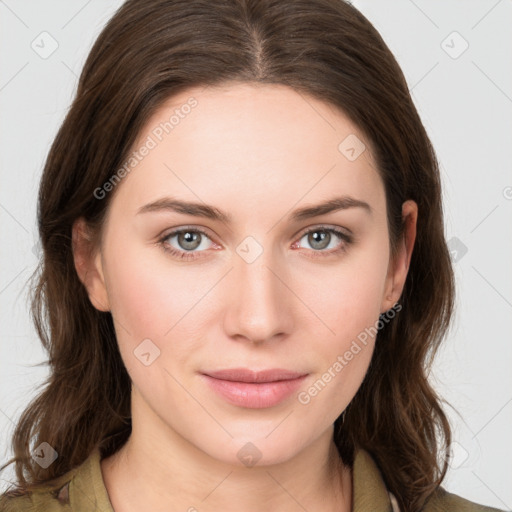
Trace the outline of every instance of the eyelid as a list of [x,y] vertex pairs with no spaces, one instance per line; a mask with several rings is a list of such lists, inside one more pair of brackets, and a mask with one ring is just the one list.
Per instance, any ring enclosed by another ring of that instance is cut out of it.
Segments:
[[[293,237],[295,238],[302,238],[304,235],[316,230],[331,230],[341,232],[345,236],[350,237],[354,236],[351,230],[347,228],[335,225],[323,224],[316,224],[299,230]],[[158,240],[169,238],[171,236],[187,230],[199,232],[203,234],[211,240],[212,240],[212,236],[207,228],[198,227],[191,225],[185,225],[172,229],[168,232],[164,231],[158,236]]]
[[189,225],[185,225],[177,228],[174,228],[169,231],[165,230],[158,236],[158,240],[166,239],[172,236],[174,236],[182,232],[190,231],[197,232],[201,233],[211,240],[213,241],[213,237],[210,232],[210,231],[205,228]]
[[345,236],[350,237],[353,235],[352,231],[347,228],[335,225],[323,224],[317,224],[306,228],[298,232],[300,233],[295,236],[301,237],[310,232],[314,231],[327,230],[331,230],[342,233]]

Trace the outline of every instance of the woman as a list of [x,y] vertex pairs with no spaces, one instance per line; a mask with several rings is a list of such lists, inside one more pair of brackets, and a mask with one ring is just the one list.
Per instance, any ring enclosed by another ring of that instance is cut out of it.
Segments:
[[44,258],[33,300],[33,314],[40,337],[50,354],[51,376],[47,387],[23,413],[12,440],[19,486],[3,495],[2,510],[175,510],[376,511],[493,510],[446,492],[441,486],[449,462],[450,428],[438,397],[427,380],[428,365],[449,326],[454,301],[454,279],[443,231],[440,179],[435,156],[396,61],[375,29],[353,6],[337,0],[190,2],[128,0],[104,28],[86,61],[74,102],[48,155],[40,187],[38,216]]

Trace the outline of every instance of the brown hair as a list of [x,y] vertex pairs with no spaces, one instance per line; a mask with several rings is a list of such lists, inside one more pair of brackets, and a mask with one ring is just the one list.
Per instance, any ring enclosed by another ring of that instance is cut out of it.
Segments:
[[[111,314],[94,309],[75,269],[72,250],[72,225],[79,216],[87,219],[97,243],[112,193],[100,201],[93,193],[113,176],[125,160],[142,128],[159,106],[173,95],[192,86],[211,86],[238,82],[285,85],[342,109],[367,137],[385,187],[392,256],[403,233],[401,204],[411,198],[418,204],[417,237],[407,278],[401,298],[402,311],[379,331],[374,354],[364,381],[342,418],[335,421],[335,441],[343,461],[351,466],[356,446],[370,451],[404,512],[419,511],[446,475],[450,428],[439,398],[427,380],[432,359],[449,326],[454,304],[454,276],[444,234],[440,176],[436,157],[395,58],[371,23],[351,5],[340,0],[127,0],[112,17],[96,41],[83,68],[75,98],[49,152],[40,185],[38,204],[38,226],[44,255],[36,272],[31,311],[39,337],[49,355],[50,375],[41,393],[30,403],[19,420],[12,441],[18,486],[10,495],[18,495],[52,481],[83,462],[97,446],[105,458],[119,449],[130,436],[130,380],[119,353]],[[48,442],[60,456],[45,470],[33,460],[28,445]]]

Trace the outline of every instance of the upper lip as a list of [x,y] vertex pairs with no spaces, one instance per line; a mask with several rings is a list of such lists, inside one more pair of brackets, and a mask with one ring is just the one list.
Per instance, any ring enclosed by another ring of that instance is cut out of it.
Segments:
[[244,368],[233,368],[214,371],[203,372],[204,374],[217,379],[240,382],[259,383],[273,382],[283,380],[288,380],[295,379],[308,374],[279,368],[256,371]]

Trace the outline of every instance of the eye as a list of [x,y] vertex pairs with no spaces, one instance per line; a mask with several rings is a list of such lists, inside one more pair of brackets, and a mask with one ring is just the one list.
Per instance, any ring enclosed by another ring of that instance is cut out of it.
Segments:
[[[202,257],[198,254],[213,246],[204,243],[205,239],[211,241],[209,235],[204,231],[198,228],[187,228],[185,227],[171,232],[162,237],[158,242],[166,252],[170,253],[174,257],[181,259],[190,260]],[[346,251],[348,247],[352,242],[352,236],[332,227],[322,226],[317,226],[309,229],[301,235],[299,242],[295,242],[292,246],[294,248],[299,248],[300,242],[304,238],[311,248],[312,257],[324,257]],[[221,247],[211,242],[216,248]]]
[[[292,246],[297,249],[299,242],[304,239],[310,246],[313,250],[313,257],[319,257],[328,256],[337,253],[347,251],[348,245],[352,243],[352,237],[349,235],[337,229],[324,226],[319,226],[308,229],[301,237],[300,240]],[[333,249],[331,250],[324,250],[326,249]]]
[[[202,250],[195,250],[200,248],[205,249],[209,248],[210,246],[205,247],[203,242],[204,238],[210,240],[208,234],[204,231],[197,228],[181,228],[165,235],[159,242],[165,251],[181,259],[193,259],[197,257],[194,253],[199,252],[205,252]],[[170,241],[175,238],[175,246]]]

